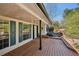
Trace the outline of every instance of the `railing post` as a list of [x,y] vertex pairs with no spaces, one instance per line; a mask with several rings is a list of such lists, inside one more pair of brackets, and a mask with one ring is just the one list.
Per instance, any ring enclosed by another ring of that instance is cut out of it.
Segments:
[[40,28],[39,33],[39,50],[42,50],[42,45],[41,34],[41,19],[39,22],[39,28],[40,26],[39,30]]

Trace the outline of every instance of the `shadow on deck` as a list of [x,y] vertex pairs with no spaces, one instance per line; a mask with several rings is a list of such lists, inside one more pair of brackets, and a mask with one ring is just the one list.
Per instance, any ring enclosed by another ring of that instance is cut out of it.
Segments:
[[68,49],[65,45],[61,39],[60,40],[58,39],[46,38],[42,38],[42,50],[39,50],[39,39],[35,39],[28,43],[27,43],[24,45],[6,54],[3,56],[78,56],[78,54],[72,50]]

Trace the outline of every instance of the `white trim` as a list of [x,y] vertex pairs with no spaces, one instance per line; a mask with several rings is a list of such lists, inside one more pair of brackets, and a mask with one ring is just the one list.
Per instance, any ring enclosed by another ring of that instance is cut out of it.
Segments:
[[19,28],[19,22],[16,22],[16,44],[20,43],[19,42],[19,30],[18,32]]
[[47,24],[45,24],[45,34],[47,34]]
[[34,38],[37,38],[37,28],[34,24]]
[[20,22],[28,24],[34,24],[26,21],[25,21],[12,18],[0,15],[0,19],[10,20]]
[[31,23],[31,37],[33,40],[33,25]]
[[9,48],[10,46],[10,20],[9,22]]

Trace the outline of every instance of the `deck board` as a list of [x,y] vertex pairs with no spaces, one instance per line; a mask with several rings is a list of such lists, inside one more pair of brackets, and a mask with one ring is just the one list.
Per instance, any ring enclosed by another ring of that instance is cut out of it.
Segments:
[[6,54],[3,56],[77,56],[79,55],[75,52],[67,48],[61,39],[57,39],[47,38],[42,38],[42,50],[37,49],[39,48],[39,39],[35,39],[28,43],[27,43],[24,45]]

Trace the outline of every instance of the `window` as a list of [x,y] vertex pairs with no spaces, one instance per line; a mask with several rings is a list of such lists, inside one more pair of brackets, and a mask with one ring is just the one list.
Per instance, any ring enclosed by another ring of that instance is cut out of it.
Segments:
[[27,24],[23,24],[23,40],[25,40],[31,38],[31,25]]
[[27,39],[31,38],[31,25],[29,24],[24,24],[20,22],[19,25],[19,42],[21,42]]
[[3,20],[0,19],[0,49],[1,49],[5,48],[9,46],[9,21]]

